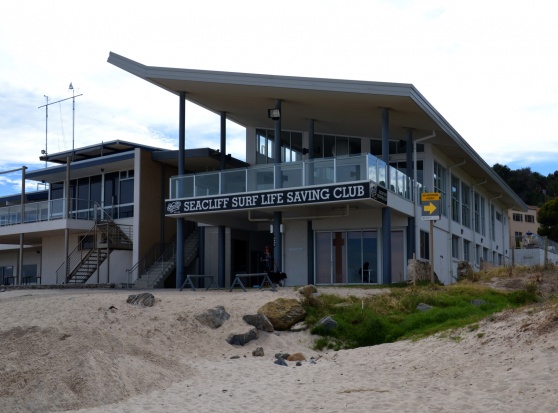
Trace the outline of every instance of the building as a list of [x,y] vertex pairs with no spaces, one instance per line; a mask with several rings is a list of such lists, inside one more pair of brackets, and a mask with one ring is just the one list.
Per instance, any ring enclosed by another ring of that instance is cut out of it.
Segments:
[[[111,52],[108,62],[177,96],[179,138],[177,152],[124,143],[127,148],[110,155],[98,153],[106,149],[83,148],[88,155],[69,162],[70,153],[56,155],[61,165],[54,174],[49,168],[28,174],[29,179],[51,183],[47,202],[82,196],[79,178],[88,179],[90,195],[94,178],[99,208],[119,225],[129,225],[131,248],[112,251],[87,282],[133,282],[137,277],[150,278],[138,268],[152,247],[160,258],[167,250],[156,243],[167,244],[174,263],[174,282],[167,280],[166,285],[180,286],[188,272],[214,276],[219,287],[229,286],[235,274],[261,273],[264,246],[271,246],[275,269],[288,274],[287,285],[389,283],[406,280],[408,259],[430,259],[440,280],[447,284],[455,281],[458,262],[464,260],[479,268],[481,260],[504,266],[511,259],[508,211],[528,209],[520,199],[412,85],[402,84],[246,74],[146,66]],[[61,282],[52,275],[65,260],[65,244],[75,247],[87,237],[87,224],[76,222],[96,208],[65,208],[76,213],[55,228],[43,229],[40,236],[31,237],[39,223],[20,223],[0,228],[0,243],[17,244],[15,235],[21,229],[25,239],[42,248],[41,282]],[[186,140],[197,140],[185,127],[186,99],[220,116],[220,148],[205,149],[203,154],[184,149]],[[246,128],[246,162],[227,157],[226,120],[231,120]],[[115,188],[129,180],[134,192],[127,199],[111,198]],[[109,177],[109,158],[127,154],[126,164],[111,166],[110,173],[118,173],[118,182]],[[422,203],[420,193],[439,194],[439,201]],[[101,240],[109,237],[100,231]]]
[[510,223],[510,242],[513,247],[511,260],[512,264],[525,266],[544,265],[547,263],[558,264],[558,244],[550,240],[546,237],[542,237],[538,235],[539,224],[537,220],[537,216],[539,208],[535,206],[528,206],[527,211],[509,210],[508,215]]

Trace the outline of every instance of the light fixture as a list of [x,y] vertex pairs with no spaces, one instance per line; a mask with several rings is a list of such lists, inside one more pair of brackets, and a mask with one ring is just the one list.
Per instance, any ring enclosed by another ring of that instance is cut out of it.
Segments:
[[74,90],[72,83],[72,81],[69,86],[69,89],[67,90]]
[[302,148],[302,155],[305,155],[309,153],[309,149],[307,148]]
[[281,115],[280,109],[278,108],[274,108],[272,109],[268,109],[268,117],[274,120],[276,120],[280,119]]

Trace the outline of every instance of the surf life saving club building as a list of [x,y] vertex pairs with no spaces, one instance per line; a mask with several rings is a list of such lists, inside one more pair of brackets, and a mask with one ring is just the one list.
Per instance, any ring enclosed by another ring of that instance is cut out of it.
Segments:
[[[459,260],[469,261],[477,269],[483,260],[499,265],[506,263],[510,254],[507,211],[513,207],[524,211],[527,207],[421,94],[411,84],[402,84],[233,73],[145,66],[111,52],[108,62],[176,95],[179,112],[179,145],[177,174],[170,179],[169,195],[165,202],[165,215],[177,219],[177,243],[181,242],[181,220],[195,221],[204,232],[200,273],[215,274],[220,285],[228,285],[235,273],[252,273],[260,271],[259,258],[265,245],[271,245],[277,270],[288,274],[288,284],[391,283],[405,280],[408,260],[412,258],[431,260],[441,281],[448,284],[455,280]],[[220,170],[188,172],[188,164],[181,153],[187,140],[197,140],[185,129],[186,99],[220,116]],[[228,119],[246,128],[246,168],[225,168],[227,142],[226,123]],[[439,212],[431,234],[420,199],[421,192],[440,193]],[[429,250],[432,235],[435,257]],[[177,273],[178,283],[185,276]]]
[[[169,150],[117,141],[77,149],[71,153],[47,154],[42,159],[56,165],[27,173],[26,178],[50,185],[34,203],[28,194],[23,208],[11,199],[0,210],[0,244],[20,244],[19,262],[13,249],[0,251],[1,277],[47,284],[75,282],[132,284],[139,288],[180,287],[188,274],[209,275],[220,288],[230,286],[236,274],[260,273],[264,268],[263,248],[271,247],[274,270],[288,274],[287,285],[389,283],[406,280],[409,259],[430,260],[439,279],[446,284],[455,281],[459,261],[467,261],[477,270],[483,260],[500,266],[510,262],[508,210],[527,210],[526,206],[413,85],[375,82],[261,75],[147,66],[111,52],[107,62],[177,96],[178,150]],[[219,148],[185,149],[187,143],[196,142],[200,137],[186,129],[186,100],[218,115],[220,139]],[[245,127],[245,162],[227,155],[227,120]],[[158,254],[149,261],[170,263],[151,278],[154,271],[143,264],[154,251]],[[423,193],[439,194],[432,205],[420,202]]]

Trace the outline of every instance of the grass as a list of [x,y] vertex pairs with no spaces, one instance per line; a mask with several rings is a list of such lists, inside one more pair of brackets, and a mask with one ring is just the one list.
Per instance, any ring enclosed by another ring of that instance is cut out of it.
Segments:
[[[472,331],[478,328],[478,321],[507,308],[515,308],[539,301],[536,285],[528,284],[525,288],[511,292],[497,291],[489,287],[475,284],[456,284],[449,286],[427,285],[390,288],[390,293],[373,296],[362,300],[352,296],[344,298],[334,295],[324,295],[308,297],[302,302],[307,312],[306,322],[311,328],[311,332],[320,336],[315,345],[316,349],[330,348],[336,350],[375,345],[392,342],[402,339],[412,339],[424,337],[443,331],[469,326]],[[316,324],[325,316],[331,316],[339,325],[332,331]],[[421,303],[429,305],[431,309],[422,312],[416,308]],[[480,305],[471,304],[473,300],[482,300]]]

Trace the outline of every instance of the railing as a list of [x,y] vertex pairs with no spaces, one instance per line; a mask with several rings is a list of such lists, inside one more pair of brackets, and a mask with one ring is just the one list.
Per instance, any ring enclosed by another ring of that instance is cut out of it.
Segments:
[[[62,219],[66,217],[66,199],[55,199],[57,200],[44,201],[24,204],[23,213],[23,223],[21,217],[22,213],[22,209],[21,205],[6,206],[0,208],[0,226],[16,225],[24,223],[30,223],[54,220]],[[102,214],[100,206],[96,202],[75,198],[71,198],[69,204],[69,211],[68,218],[72,219],[95,220]]]
[[169,266],[175,264],[176,252],[176,244],[174,240],[167,247],[161,256],[151,264],[151,265],[145,272],[141,274],[141,278],[145,281],[146,285],[150,285],[156,281],[166,270]]
[[64,284],[68,283],[67,277],[77,268],[86,257],[95,247],[96,239],[95,226],[90,229],[90,230],[81,240],[73,251],[69,254],[68,259],[56,270],[56,284]]
[[179,199],[248,192],[331,184],[337,183],[369,180],[406,199],[412,200],[412,179],[402,172],[390,166],[375,156],[369,154],[364,155],[310,160],[290,163],[258,165],[247,168],[242,168],[223,171],[192,174],[170,177],[170,199]]
[[[115,248],[128,249],[132,249],[133,225],[128,225],[116,224],[107,212],[96,203],[92,202],[93,206],[87,213],[88,219],[97,222],[86,235],[82,237],[75,249],[68,255],[68,259],[56,270],[56,284],[64,284],[72,281],[67,279],[71,273],[79,267],[84,260],[94,250]],[[100,244],[104,247],[99,248]]]
[[144,255],[141,259],[132,266],[132,268],[126,270],[127,274],[127,281],[128,285],[130,285],[150,268],[156,260],[162,256],[162,252],[166,251],[169,245],[174,244],[174,242],[167,244],[159,243],[155,243]]

